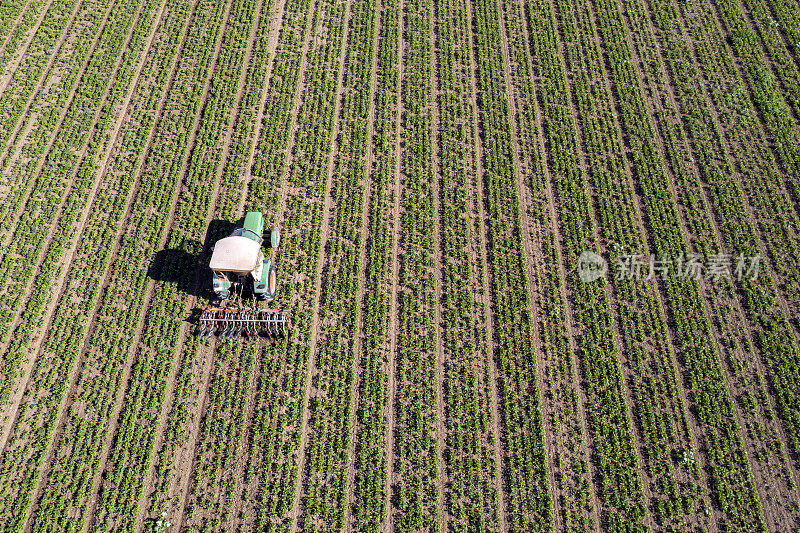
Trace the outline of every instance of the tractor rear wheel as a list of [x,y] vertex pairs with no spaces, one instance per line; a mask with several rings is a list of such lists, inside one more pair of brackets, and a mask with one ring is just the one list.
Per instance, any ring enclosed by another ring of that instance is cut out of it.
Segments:
[[273,228],[270,233],[270,237],[271,247],[275,249],[277,249],[279,245],[280,239],[280,234],[279,230],[277,226],[273,227]]

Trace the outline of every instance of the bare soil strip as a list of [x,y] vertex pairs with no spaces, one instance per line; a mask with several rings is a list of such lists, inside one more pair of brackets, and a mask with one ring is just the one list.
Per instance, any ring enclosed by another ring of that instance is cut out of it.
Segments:
[[[81,240],[90,210],[94,205],[95,198],[102,178],[108,170],[110,157],[121,136],[123,123],[127,120],[130,103],[152,44],[156,32],[151,32],[142,54],[127,95],[117,114],[116,124],[111,135],[112,142],[108,144],[107,148],[98,167],[97,174],[98,178],[95,182],[90,192],[85,206],[81,212],[76,226],[75,235],[61,259],[63,266],[61,272],[54,283],[56,297],[48,304],[43,321],[42,334],[28,347],[29,353],[35,354],[25,362],[20,378],[27,376],[31,379],[31,369],[38,357],[45,335],[53,321],[53,314],[58,304],[65,296],[65,282],[73,260],[78,244]],[[23,394],[29,388],[27,386],[17,388],[10,402],[16,413]],[[166,2],[161,7],[153,27],[157,28],[163,16]],[[3,435],[2,442],[5,443],[11,430],[13,422],[3,428]]]
[[352,527],[352,514],[356,473],[355,461],[356,455],[358,419],[356,412],[361,401],[360,392],[362,374],[359,370],[363,354],[364,335],[363,330],[365,294],[366,290],[367,243],[370,238],[369,230],[370,226],[369,214],[372,202],[372,192],[373,182],[371,174],[374,170],[375,158],[373,137],[374,133],[379,47],[379,38],[381,31],[383,0],[377,0],[374,15],[375,25],[372,46],[372,58],[369,81],[370,93],[366,139],[369,147],[366,151],[364,165],[366,169],[364,187],[364,197],[361,220],[359,251],[360,260],[358,270],[359,285],[355,297],[357,304],[356,335],[353,362],[351,371],[354,376],[350,401],[350,417],[348,421],[349,433],[348,463],[346,489],[347,493],[344,525],[349,531]]
[[[488,229],[486,225],[485,201],[482,184],[485,180],[483,160],[485,156],[483,145],[480,140],[480,128],[477,115],[478,111],[475,51],[474,47],[470,46],[469,59],[469,104],[472,110],[471,119],[472,138],[475,143],[474,167],[476,176],[472,182],[475,189],[475,201],[472,208],[475,212],[474,224],[479,242],[478,246],[480,251],[478,267],[473,270],[474,282],[476,286],[485,288],[476,295],[476,300],[482,307],[482,315],[478,321],[486,330],[486,371],[485,379],[490,392],[489,398],[491,410],[494,468],[494,483],[499,496],[498,509],[500,532],[510,531],[507,521],[509,496],[508,489],[502,474],[507,465],[502,447],[504,442],[502,423],[499,411],[500,400],[498,392],[498,371],[493,354],[497,352],[497,342],[492,315],[491,291],[487,288],[491,286],[490,280],[494,274],[490,259],[488,244]],[[467,42],[472,43],[474,38],[471,25],[467,25]],[[466,2],[467,20],[472,20],[471,3]]]
[[51,79],[53,66],[57,58],[61,55],[64,45],[68,38],[74,41],[73,27],[83,2],[77,0],[69,19],[65,25],[64,29],[51,54],[39,80],[27,99],[26,105],[8,139],[8,145],[0,151],[0,171],[5,173],[9,167],[7,158],[11,153],[12,147],[24,145],[25,137],[20,138],[19,134],[23,127],[26,121],[33,123],[38,116],[31,112],[31,107],[46,86],[46,80]]
[[[588,431],[582,406],[587,400],[578,384],[575,342],[573,336],[565,333],[575,328],[563,283],[558,283],[556,296],[559,300],[551,305],[564,309],[564,337],[567,353],[562,353],[554,338],[542,343],[543,319],[535,321],[537,356],[537,366],[542,376],[545,435],[550,473],[551,496],[556,508],[554,519],[557,530],[575,527],[591,529],[597,528],[599,523],[596,511],[600,506],[593,485],[588,481],[589,449],[586,438]],[[549,277],[549,261],[554,258],[559,280],[567,280],[559,227],[555,224],[556,216],[549,168],[543,141],[544,127],[538,101],[534,98],[526,103],[518,87],[509,79],[509,92],[519,105],[513,113],[520,136],[515,143],[522,173],[540,172],[544,177],[544,190],[533,191],[530,183],[519,183],[525,230],[525,245],[531,280],[531,300],[535,317],[543,314],[542,299],[550,297],[541,283]],[[506,69],[509,74],[517,71],[512,65],[509,36],[512,30],[508,23],[503,26],[503,43],[506,54]],[[520,60],[527,64],[521,75],[532,71],[527,31],[520,31],[524,54]],[[528,155],[521,144],[522,133],[534,138],[536,152]],[[507,20],[510,9],[516,22],[522,9],[515,1],[502,8]],[[522,109],[525,105],[530,106],[535,123],[524,122]],[[538,154],[542,162],[527,159]],[[565,417],[575,418],[566,423],[561,420]],[[576,494],[583,494],[583,500],[576,500]],[[543,246],[549,246],[549,255],[545,253]],[[567,365],[560,361],[564,356],[568,361]],[[536,216],[536,210],[545,214]]]
[[[202,422],[205,418],[209,399],[210,374],[212,367],[213,355],[210,350],[206,357],[208,369],[199,385],[202,396],[194,415],[196,422],[190,432],[189,447],[193,450],[188,459],[190,465],[186,469],[186,476],[180,484],[181,487],[175,497],[180,498],[182,503],[177,511],[175,523],[179,528],[187,526],[186,509],[193,491],[189,484],[194,477],[200,452],[198,448],[201,442]],[[272,75],[284,20],[285,0],[279,3],[279,15],[273,19],[273,36],[270,42],[269,72],[265,78],[267,85],[264,89],[259,107],[259,117],[247,167],[248,183],[252,182],[251,171],[263,124],[263,118],[269,87],[276,82]],[[300,78],[291,109],[291,128],[297,129],[297,117],[299,109],[308,50],[314,34],[311,24],[306,23],[307,29],[301,54]],[[283,186],[279,192],[280,196],[276,220],[281,221],[287,193]],[[248,202],[247,195],[250,188],[243,188],[241,208]],[[291,154],[295,135],[290,135],[287,153]],[[307,15],[308,20],[313,20],[315,9],[311,9]],[[254,370],[255,380],[259,379],[258,365]],[[268,348],[260,346],[259,349],[261,357]],[[249,430],[249,426],[245,430],[246,435]],[[249,461],[254,460],[250,456]]]
[[[442,200],[440,188],[441,170],[439,139],[440,121],[438,102],[439,92],[436,81],[439,80],[437,61],[433,60],[431,66],[430,92],[432,103],[432,129],[434,133],[431,143],[433,177],[432,190],[434,201],[433,219],[434,223],[433,239],[434,259],[433,272],[435,301],[436,361],[435,369],[436,375],[436,452],[438,497],[436,502],[438,523],[442,530],[448,530],[449,517],[447,501],[449,497],[450,473],[445,466],[444,456],[447,445],[447,431],[445,423],[444,390],[443,382],[446,378],[444,370],[444,354],[442,327],[442,270],[443,266],[441,210]],[[428,37],[433,55],[437,53],[434,25],[436,20],[433,4],[431,4],[429,33]]]

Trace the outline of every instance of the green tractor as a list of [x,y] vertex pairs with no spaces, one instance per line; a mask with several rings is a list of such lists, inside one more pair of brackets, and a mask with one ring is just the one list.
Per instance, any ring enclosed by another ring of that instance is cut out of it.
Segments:
[[[240,337],[244,334],[253,336],[263,332],[271,337],[285,337],[290,326],[290,312],[283,309],[259,309],[255,304],[256,300],[270,302],[275,299],[277,292],[277,269],[270,259],[265,259],[261,247],[263,242],[264,220],[261,212],[249,212],[245,216],[243,226],[234,230],[232,234],[215,243],[209,266],[212,272],[212,287],[221,305],[205,308],[201,314],[199,336],[210,336],[217,332],[223,338]],[[270,245],[274,250],[279,246],[280,232],[275,226],[270,232]],[[249,307],[244,306],[242,297],[245,287],[253,296],[253,305]]]

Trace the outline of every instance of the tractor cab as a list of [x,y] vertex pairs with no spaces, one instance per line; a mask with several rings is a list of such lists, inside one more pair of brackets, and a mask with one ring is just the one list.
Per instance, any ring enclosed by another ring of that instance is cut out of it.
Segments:
[[249,212],[245,217],[243,227],[235,229],[229,236],[220,240],[215,244],[209,267],[212,271],[212,283],[214,292],[222,300],[230,299],[232,294],[241,293],[245,286],[252,287],[253,296],[260,300],[270,301],[275,298],[276,288],[276,268],[270,261],[265,259],[261,249],[263,228],[263,215],[259,212]]

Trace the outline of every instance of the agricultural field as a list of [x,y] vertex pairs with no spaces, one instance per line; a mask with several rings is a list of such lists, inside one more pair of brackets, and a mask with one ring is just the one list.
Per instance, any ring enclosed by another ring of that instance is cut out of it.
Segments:
[[[3,0],[0,4],[0,531],[793,531],[800,525],[800,0]],[[198,315],[213,299],[209,266],[212,246],[250,211],[261,211],[268,228],[281,227],[281,247],[263,250],[279,267],[277,306],[291,310],[293,323],[288,339],[198,337]]]

